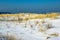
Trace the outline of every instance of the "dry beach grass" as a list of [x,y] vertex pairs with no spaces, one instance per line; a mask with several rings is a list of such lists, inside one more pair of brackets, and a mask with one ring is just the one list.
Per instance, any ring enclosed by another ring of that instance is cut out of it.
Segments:
[[[53,29],[52,23],[49,21],[57,19],[57,16],[60,16],[60,14],[57,13],[51,13],[51,14],[22,14],[22,13],[21,14],[0,14],[0,22],[1,24],[0,24],[0,27],[2,26],[3,27],[5,28],[6,27],[6,29],[5,30],[8,29],[7,31],[10,30],[11,33],[11,30],[13,30],[13,33],[12,33],[13,35],[6,35],[4,36],[4,35],[0,35],[1,38],[5,37],[5,38],[7,38],[7,40],[24,40],[24,37],[27,38],[25,40],[27,39],[28,40],[29,40],[28,37],[30,38],[30,36],[33,37],[37,36],[37,38],[41,37],[41,33],[43,37],[46,37],[47,40],[50,38],[49,36],[52,36],[52,37],[58,37],[59,36],[59,33],[53,33],[53,34],[44,33],[48,30],[52,28]],[[37,34],[34,34],[34,36],[33,36],[33,33],[35,33],[35,30]],[[46,18],[50,18],[46,21]],[[26,34],[29,36],[27,37]],[[29,31],[31,34],[29,34]],[[3,24],[4,22],[5,24]],[[38,28],[37,30],[36,28]],[[24,29],[24,31],[22,31]],[[26,34],[24,34],[25,32]],[[31,40],[33,40],[32,38]],[[10,26],[10,29],[9,29]],[[3,31],[3,28],[2,28]],[[16,39],[19,38],[19,39]],[[35,27],[37,27],[35,28]],[[16,28],[14,29],[14,28]],[[21,32],[23,32],[21,33]],[[23,35],[21,36],[21,35]],[[56,22],[56,21],[55,21]],[[8,27],[8,28],[7,27]],[[1,28],[0,28],[1,29]],[[21,32],[20,32],[21,31]],[[19,34],[19,35],[18,34]],[[24,35],[23,34],[24,34]],[[32,34],[32,35],[31,34]],[[18,36],[17,36],[18,35]],[[38,35],[38,36],[37,35]],[[36,40],[37,40],[37,39]]]

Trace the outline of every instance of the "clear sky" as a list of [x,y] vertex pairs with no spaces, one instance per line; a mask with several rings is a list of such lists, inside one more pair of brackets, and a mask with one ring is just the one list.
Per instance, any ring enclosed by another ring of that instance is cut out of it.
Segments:
[[60,12],[60,0],[0,0],[0,12],[10,12],[14,13],[21,12],[28,12],[39,13],[44,12],[42,13],[47,12]]

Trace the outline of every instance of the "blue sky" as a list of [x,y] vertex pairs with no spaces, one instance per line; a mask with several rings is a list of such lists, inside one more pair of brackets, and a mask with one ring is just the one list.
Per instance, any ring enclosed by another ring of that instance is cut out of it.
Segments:
[[10,12],[15,13],[22,12],[26,12],[39,13],[44,12],[42,13],[47,12],[60,12],[60,0],[0,0],[0,12]]

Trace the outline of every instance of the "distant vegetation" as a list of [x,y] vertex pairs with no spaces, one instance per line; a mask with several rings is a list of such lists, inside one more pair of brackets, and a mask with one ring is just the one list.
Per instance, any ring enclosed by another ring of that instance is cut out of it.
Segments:
[[0,14],[11,14],[11,12],[0,12]]
[[[53,18],[54,19],[58,16],[60,16],[60,14],[58,13],[50,13],[42,14],[30,13],[20,13],[12,14],[8,14],[8,11],[7,14],[0,14],[0,18],[5,18],[3,19],[8,18],[6,19],[11,18],[13,18],[15,21],[17,18],[18,22],[20,19],[20,21],[24,20],[35,19],[48,18]],[[5,13],[6,13],[6,12],[5,11]]]

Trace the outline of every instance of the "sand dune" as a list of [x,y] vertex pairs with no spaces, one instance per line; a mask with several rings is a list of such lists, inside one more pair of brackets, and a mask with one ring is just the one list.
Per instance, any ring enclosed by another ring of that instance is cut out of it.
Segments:
[[[11,19],[13,19],[13,18],[11,18],[12,16],[10,16],[9,18],[4,18],[3,16],[2,19],[4,19],[3,22],[0,17],[0,34],[1,36],[0,37],[2,37],[0,39],[2,38],[2,40],[4,40],[5,37],[7,40],[60,40],[60,24],[59,24],[60,23],[60,17],[59,16],[56,16],[56,14],[51,14],[51,16],[54,16],[53,18],[52,17],[50,18],[50,17],[46,17],[46,18],[39,18],[39,16],[36,18],[37,15],[39,14],[34,14],[35,18],[34,17],[30,19],[28,19],[28,20],[24,21],[25,19],[22,22],[19,22],[20,20],[14,21],[15,19],[14,20],[11,20]],[[26,15],[25,13],[23,16],[21,16],[23,18],[23,17],[26,17],[24,15]],[[44,15],[44,14],[40,14],[41,16]],[[8,21],[8,19],[12,21]],[[32,17],[32,14],[31,14],[31,17]],[[5,16],[7,15],[4,14]],[[27,16],[28,17],[28,15]],[[56,17],[54,18],[54,17]],[[9,14],[10,15],[10,14]],[[12,14],[11,15],[12,15]],[[46,14],[45,14],[46,15]],[[55,15],[55,16],[54,16]]]

